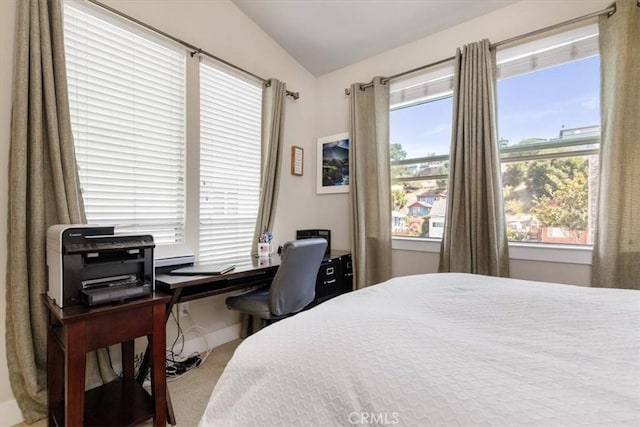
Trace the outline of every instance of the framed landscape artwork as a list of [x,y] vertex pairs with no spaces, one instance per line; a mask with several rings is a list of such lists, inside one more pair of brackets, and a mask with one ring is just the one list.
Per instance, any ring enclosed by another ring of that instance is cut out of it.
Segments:
[[347,132],[326,137],[318,138],[317,153],[317,194],[323,194],[344,193],[349,191],[349,136]]

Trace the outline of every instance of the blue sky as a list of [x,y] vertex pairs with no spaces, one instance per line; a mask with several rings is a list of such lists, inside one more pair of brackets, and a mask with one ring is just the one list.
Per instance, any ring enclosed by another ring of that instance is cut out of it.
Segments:
[[[561,127],[570,128],[600,124],[599,97],[599,57],[593,57],[540,71],[498,81],[498,137],[508,139],[511,146],[526,138],[558,138]],[[451,134],[452,99],[449,98],[394,111],[390,115],[390,143],[401,143],[409,158],[426,156],[432,153],[439,154],[449,154]]]

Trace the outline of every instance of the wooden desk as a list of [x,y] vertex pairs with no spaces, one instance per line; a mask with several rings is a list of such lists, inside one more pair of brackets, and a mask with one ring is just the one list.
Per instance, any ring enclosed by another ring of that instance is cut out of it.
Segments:
[[[185,276],[162,274],[156,274],[156,289],[168,293],[170,297],[163,312],[163,318],[165,322],[169,319],[173,306],[178,303],[184,302],[262,285],[269,284],[275,275],[280,263],[280,258],[277,254],[264,258],[251,257],[235,262],[237,266],[233,271],[219,275]],[[148,345],[136,379],[142,385],[149,370],[151,350]],[[176,421],[169,393],[166,392],[167,420],[171,425],[175,425]],[[163,364],[164,362],[164,348],[163,350]]]
[[[270,284],[276,273],[280,264],[280,255],[273,254],[269,257],[248,257],[230,263],[238,266],[233,270],[224,274],[217,275],[185,276],[165,274],[156,274],[156,289],[170,294],[171,298],[166,307],[166,321],[170,317],[172,309],[175,304],[253,287]],[[352,279],[351,254],[346,251],[332,251],[330,257],[324,260],[320,268],[316,286],[318,299],[310,305],[315,305],[337,294],[350,291],[352,287]],[[137,381],[142,384],[147,374],[149,367],[150,350],[147,348],[137,376]],[[174,426],[176,422],[169,394],[167,393],[167,414],[169,423]],[[349,278],[344,281],[342,277]]]
[[[202,298],[263,285],[270,284],[277,271],[280,264],[280,256],[275,254],[270,257],[259,258],[253,257],[237,260],[235,269],[227,273],[218,275],[185,276],[165,274],[156,274],[156,288],[171,295],[171,300],[167,308],[167,319],[169,318],[173,305],[182,302],[186,302]],[[351,254],[347,251],[334,250],[321,264],[316,287],[316,292],[323,300],[340,293],[351,290],[352,282],[352,275]],[[326,266],[330,271],[325,270]]]
[[[105,425],[118,426],[133,425],[153,417],[155,426],[165,426],[167,418],[165,364],[165,307],[171,298],[167,295],[159,294],[116,304],[91,307],[76,305],[65,308],[59,307],[44,293],[42,297],[49,312],[49,325],[47,345],[48,415],[50,426],[62,426]],[[123,373],[122,377],[104,385],[85,392],[86,352],[113,345],[121,342]],[[147,335],[152,355],[151,397],[134,378],[134,338]]]
[[270,283],[275,275],[280,264],[280,257],[274,254],[270,257],[259,258],[255,257],[250,257],[236,261],[237,268],[224,274],[216,275],[186,276],[163,274],[156,274],[156,288],[172,295],[171,300],[167,308],[167,320],[174,304],[193,300]]

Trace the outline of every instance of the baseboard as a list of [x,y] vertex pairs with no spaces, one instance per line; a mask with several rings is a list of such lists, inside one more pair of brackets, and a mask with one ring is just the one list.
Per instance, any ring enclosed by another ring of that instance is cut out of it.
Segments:
[[0,423],[0,427],[9,427],[23,422],[24,421],[23,417],[16,400],[15,399],[11,399],[6,401],[0,402],[0,412],[1,416]]

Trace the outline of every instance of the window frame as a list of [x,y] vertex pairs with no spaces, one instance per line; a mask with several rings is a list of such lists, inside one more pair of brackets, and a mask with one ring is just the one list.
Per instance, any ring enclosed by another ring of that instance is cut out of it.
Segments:
[[[596,136],[576,137],[563,139],[559,138],[551,140],[531,146],[511,146],[500,149],[500,166],[513,162],[540,160],[598,155],[600,151],[601,135]],[[532,242],[508,241],[510,252],[510,259],[591,265],[593,244],[567,244]],[[440,253],[442,238],[398,236],[392,235],[392,249],[433,253]],[[440,161],[445,162],[449,160],[450,155],[438,155],[429,157],[409,158],[390,162],[391,167]],[[391,186],[405,182],[426,181],[448,178],[448,175],[422,176],[391,178]],[[536,150],[562,149],[581,146],[587,146],[587,148],[566,152],[556,152],[531,155],[517,155],[521,153]],[[405,103],[389,109],[389,113],[400,108],[410,108],[425,102],[432,102],[443,98],[443,96],[409,104]],[[577,30],[588,27],[589,23]],[[565,64],[570,61],[566,61],[557,65]],[[513,77],[509,75],[503,78]]]
[[[562,263],[586,265],[591,265],[593,247],[589,245],[555,244],[549,243],[536,243],[508,242],[510,260],[540,261],[543,262]],[[442,241],[441,239],[392,236],[392,249],[397,250],[410,251],[439,254]]]

